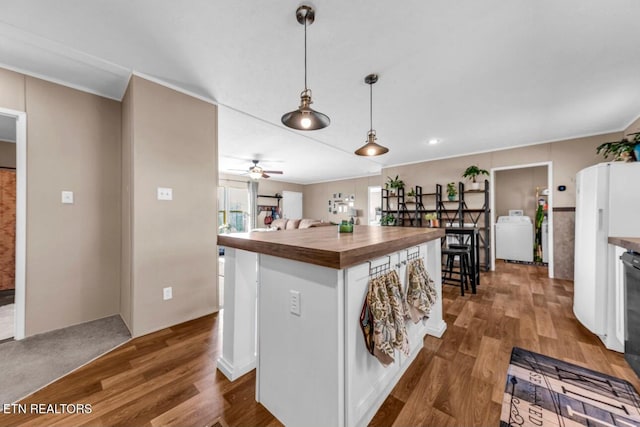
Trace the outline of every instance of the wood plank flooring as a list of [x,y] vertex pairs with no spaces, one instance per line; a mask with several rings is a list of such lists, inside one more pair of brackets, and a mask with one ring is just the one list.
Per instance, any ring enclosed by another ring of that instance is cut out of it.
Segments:
[[[442,339],[426,337],[423,349],[372,420],[372,426],[498,426],[501,400],[510,353],[515,345],[629,380],[639,390],[640,382],[621,355],[605,349],[600,340],[580,325],[572,314],[572,282],[548,279],[546,268],[498,263],[496,272],[484,273],[477,295],[460,296],[458,287],[444,285],[443,308],[448,328]],[[220,352],[220,320],[217,315],[211,315],[136,339],[26,398],[20,403],[91,403],[91,414],[0,414],[0,426],[200,426],[212,424],[220,417],[228,426],[277,426],[281,425],[263,406],[255,402],[255,371],[232,383],[216,370],[216,360]]]

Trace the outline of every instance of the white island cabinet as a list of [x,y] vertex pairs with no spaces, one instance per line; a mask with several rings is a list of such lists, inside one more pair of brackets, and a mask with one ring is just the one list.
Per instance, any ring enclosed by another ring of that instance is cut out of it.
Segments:
[[[440,238],[445,234],[440,230],[358,226],[352,234],[338,234],[336,227],[224,236],[218,243],[227,248],[231,256],[228,260],[257,259],[256,287],[257,291],[257,376],[256,399],[284,424],[290,426],[360,426],[368,423],[423,346],[423,339],[426,334],[440,337],[446,328],[442,315],[440,269]],[[428,320],[417,323],[407,321],[411,350],[408,357],[396,351],[395,362],[385,367],[367,351],[360,325],[360,316],[372,267],[388,264],[398,271],[402,283],[407,284],[405,275],[407,256],[420,256],[436,284],[438,299]],[[224,359],[225,347],[246,348],[256,337],[235,334],[233,330],[238,318],[251,318],[252,302],[236,299],[231,307],[225,303],[223,342],[223,371],[234,368],[234,360]],[[250,296],[246,284],[228,282],[225,275],[225,296],[233,293],[232,287],[241,287],[242,293]],[[239,266],[236,261],[235,271],[250,271],[251,265]],[[239,364],[246,366],[246,353],[237,355]]]

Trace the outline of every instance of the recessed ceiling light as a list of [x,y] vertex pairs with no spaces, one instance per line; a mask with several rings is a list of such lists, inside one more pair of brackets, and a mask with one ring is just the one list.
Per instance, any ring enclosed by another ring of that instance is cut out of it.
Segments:
[[434,145],[439,143],[441,141],[438,139],[433,138],[435,139],[431,139],[427,142],[431,145]]

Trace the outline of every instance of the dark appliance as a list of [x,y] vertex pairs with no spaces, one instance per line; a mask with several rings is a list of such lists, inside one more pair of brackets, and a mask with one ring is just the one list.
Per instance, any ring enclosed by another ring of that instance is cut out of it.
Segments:
[[626,302],[625,331],[625,358],[638,376],[640,377],[640,254],[630,251],[622,254],[621,259],[624,265],[625,277]]

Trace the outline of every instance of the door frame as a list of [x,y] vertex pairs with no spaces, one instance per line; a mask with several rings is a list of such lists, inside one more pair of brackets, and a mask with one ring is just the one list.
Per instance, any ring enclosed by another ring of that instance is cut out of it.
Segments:
[[14,340],[20,340],[25,337],[26,309],[26,227],[27,169],[26,112],[3,108],[0,108],[0,114],[6,116],[16,119],[16,231],[15,254],[15,302],[14,325]]
[[554,278],[554,254],[553,211],[554,204],[553,199],[554,190],[553,179],[553,161],[542,162],[491,168],[490,173],[490,193],[491,239],[491,270],[495,272],[495,223],[496,219],[495,214],[495,172],[506,170],[522,169],[534,167],[547,166],[547,187],[549,190],[547,219],[548,217],[548,248],[549,252],[548,273],[548,278]]
[[[381,193],[382,186],[380,185],[376,185],[374,186],[368,186],[368,190],[367,209],[367,225],[371,225],[372,221],[376,218],[374,213],[374,218],[371,218],[371,210],[372,198],[371,194],[374,193]],[[382,199],[378,198],[378,202]],[[371,191],[373,190],[378,190],[376,191]]]

